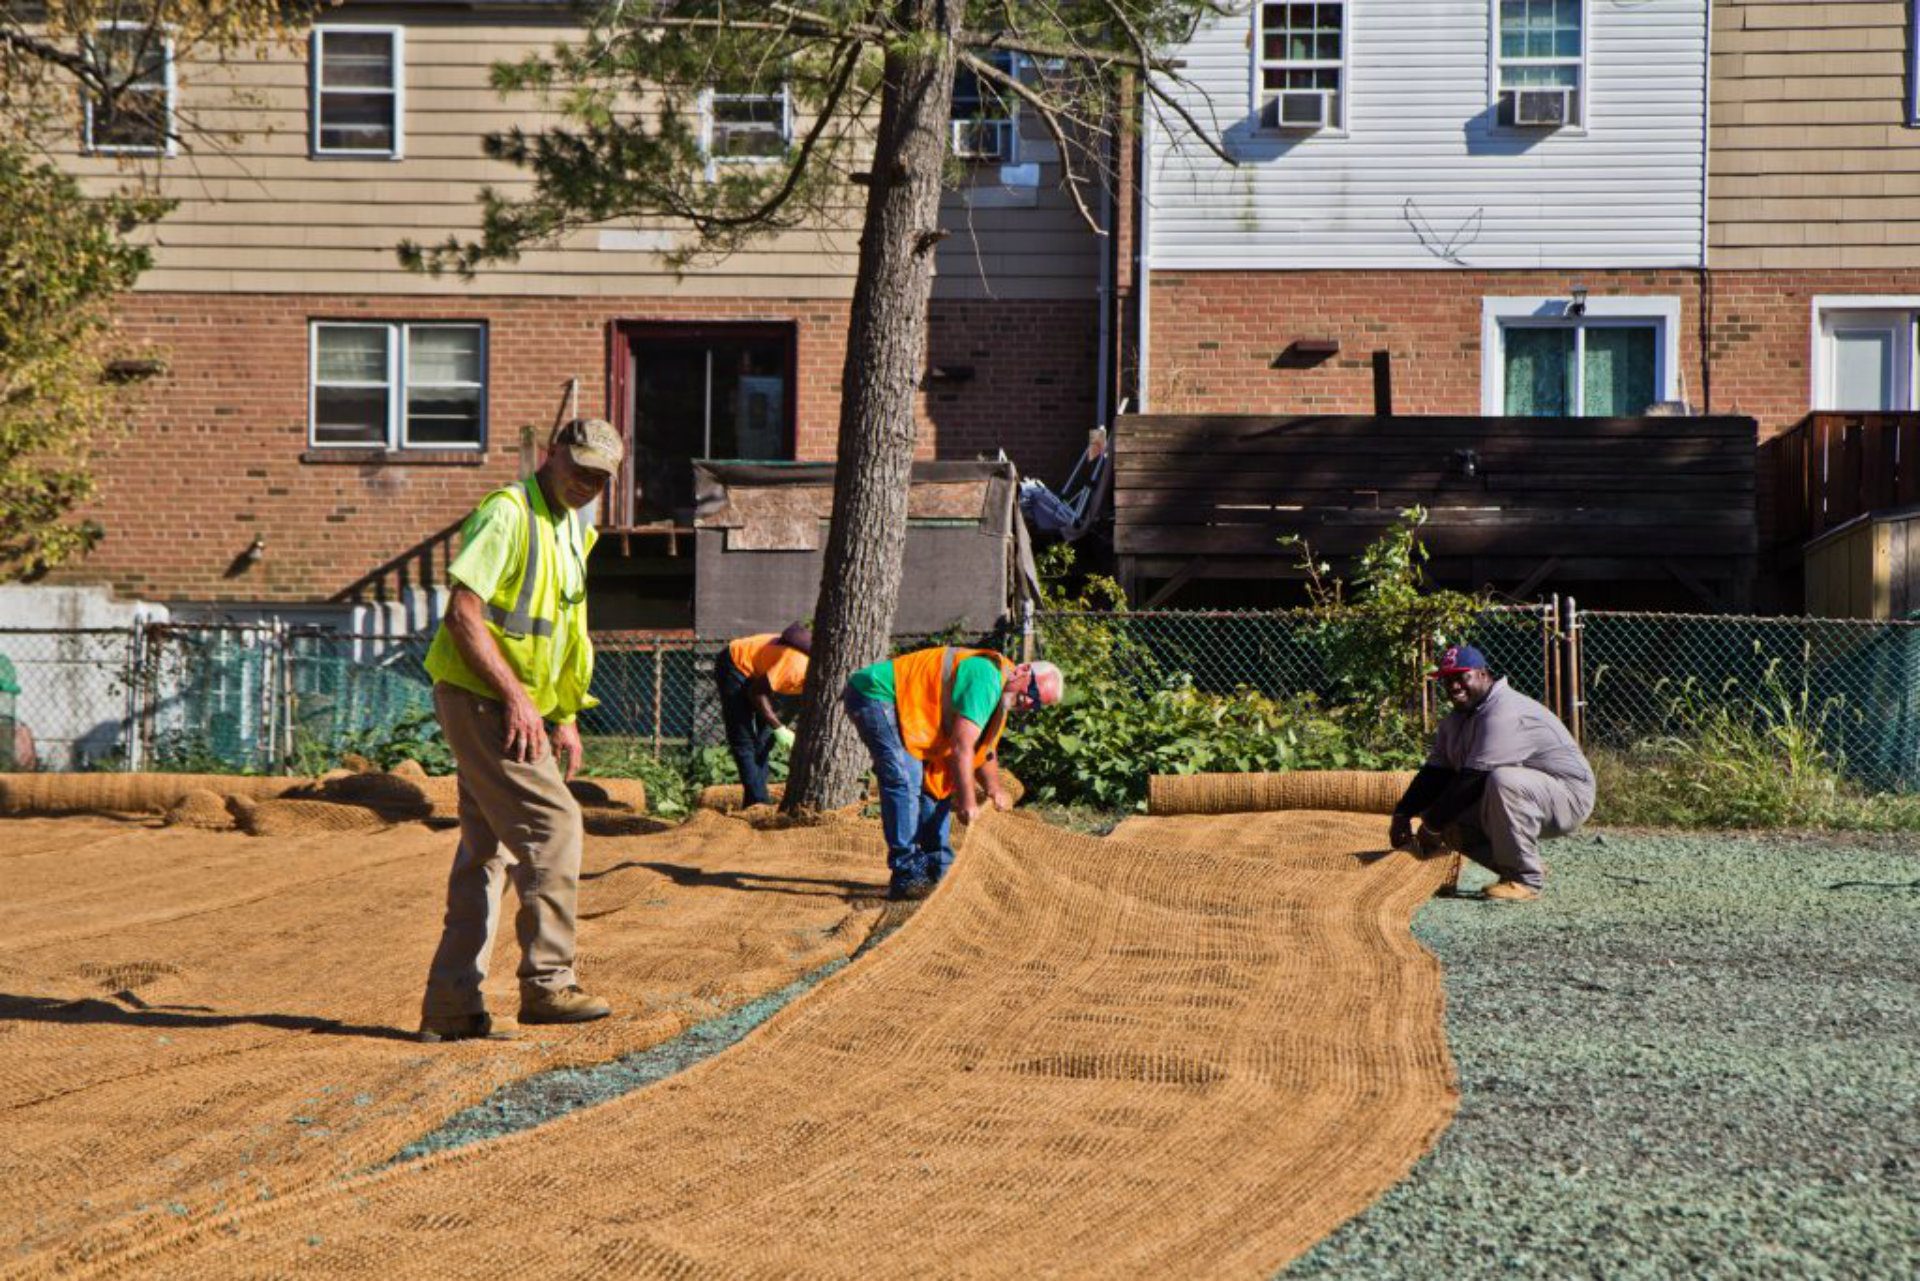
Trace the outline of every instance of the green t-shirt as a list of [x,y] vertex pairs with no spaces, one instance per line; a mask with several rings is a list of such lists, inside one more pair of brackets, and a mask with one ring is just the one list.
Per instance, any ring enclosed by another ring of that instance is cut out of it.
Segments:
[[[983,656],[966,658],[959,664],[954,676],[954,702],[958,715],[983,729],[992,717],[1003,693],[1003,678],[998,662]],[[861,696],[889,703],[897,702],[892,662],[888,659],[857,671],[849,678],[849,685]]]

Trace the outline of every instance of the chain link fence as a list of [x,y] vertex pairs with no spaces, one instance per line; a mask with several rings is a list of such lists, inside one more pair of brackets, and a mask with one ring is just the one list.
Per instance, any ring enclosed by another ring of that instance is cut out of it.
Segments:
[[[1147,660],[1141,665],[1159,674],[1178,673],[1203,693],[1228,695],[1245,688],[1276,699],[1305,694],[1330,704],[1347,696],[1339,657],[1340,633],[1320,616],[1304,611],[1235,611],[1042,612],[1036,618],[1038,656],[1048,656],[1050,636],[1069,628],[1098,628]],[[1481,648],[1515,687],[1544,700],[1558,699],[1553,607],[1543,606],[1492,610],[1480,618],[1466,639]],[[1432,654],[1409,654],[1410,669],[1424,670],[1432,666]]]
[[[313,771],[354,750],[373,757],[380,748],[434,738],[426,637],[382,638],[270,625],[246,627],[151,624],[118,630],[0,630],[0,767],[17,770],[178,770]],[[1555,708],[1588,746],[1620,750],[1736,729],[1777,741],[1811,742],[1828,764],[1868,791],[1920,791],[1920,624],[1575,611],[1555,604],[1483,614],[1468,637],[1516,687]],[[1031,637],[1037,657],[1093,628],[1147,659],[1142,669],[1187,680],[1199,691],[1227,695],[1244,688],[1277,698],[1306,694],[1334,704],[1346,695],[1324,621],[1309,612],[1041,613]],[[582,735],[592,742],[659,754],[723,741],[712,671],[723,642],[621,632],[597,637],[594,691],[601,704],[581,716]],[[979,640],[1017,655],[1022,636],[1002,632]],[[897,650],[952,638],[900,637]]]
[[1846,620],[1643,614],[1585,611],[1576,614],[1569,635],[1578,680],[1574,712],[1584,744],[1623,750],[1652,741],[1697,741],[1706,736],[1736,732],[1760,737],[1781,751],[1796,744],[1820,753],[1832,768],[1870,792],[1920,792],[1920,623]]

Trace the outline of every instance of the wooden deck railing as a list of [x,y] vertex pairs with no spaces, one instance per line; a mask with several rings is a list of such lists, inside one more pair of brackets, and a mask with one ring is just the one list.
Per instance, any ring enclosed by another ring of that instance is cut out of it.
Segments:
[[1779,542],[1799,544],[1865,513],[1920,503],[1920,413],[1863,413],[1814,412],[1768,446],[1775,456],[1777,533]]

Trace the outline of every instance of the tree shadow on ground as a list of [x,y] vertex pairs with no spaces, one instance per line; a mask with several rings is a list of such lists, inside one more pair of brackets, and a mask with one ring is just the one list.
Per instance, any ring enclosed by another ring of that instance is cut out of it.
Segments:
[[884,887],[874,882],[773,875],[755,872],[713,871],[666,862],[627,861],[581,876],[582,881],[596,880],[619,871],[640,868],[665,876],[677,886],[693,888],[721,888],[741,891],[835,898],[870,896],[884,892]]
[[111,1024],[150,1029],[202,1030],[250,1024],[282,1031],[304,1031],[322,1034],[413,1041],[413,1034],[397,1028],[353,1024],[317,1016],[281,1014],[223,1014],[201,1006],[149,1006],[131,991],[121,991],[109,999],[94,998],[66,999],[0,993],[0,1022],[13,1021],[70,1025]]

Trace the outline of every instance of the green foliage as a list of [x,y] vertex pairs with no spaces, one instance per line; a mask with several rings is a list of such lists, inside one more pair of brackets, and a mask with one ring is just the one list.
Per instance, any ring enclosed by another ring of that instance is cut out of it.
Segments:
[[[414,270],[468,274],[579,229],[623,221],[684,228],[689,234],[663,256],[675,266],[735,251],[754,236],[798,228],[854,230],[875,174],[904,179],[907,162],[934,158],[949,181],[966,181],[967,166],[946,126],[953,113],[956,76],[984,104],[982,117],[1003,118],[1016,100],[1027,119],[1042,121],[1061,152],[1064,186],[1078,204],[1101,168],[1101,145],[1141,89],[1187,115],[1174,90],[1182,69],[1154,51],[1185,37],[1215,6],[1208,0],[975,0],[959,9],[923,4],[883,6],[832,0],[796,8],[776,0],[669,0],[644,6],[601,0],[586,6],[580,38],[493,68],[492,86],[519,106],[541,105],[561,122],[531,134],[517,127],[485,139],[486,153],[526,171],[532,194],[486,189],[479,238],[400,246],[401,261]],[[726,95],[737,112],[756,109],[739,97],[776,98],[784,88],[788,125],[783,136],[759,134],[731,154],[715,129],[711,94]],[[1028,54],[1011,73],[992,57],[995,50]],[[938,135],[930,149],[918,127],[928,123]],[[900,237],[925,234],[903,223]]]
[[239,767],[218,748],[210,735],[197,731],[174,730],[156,734],[146,768],[161,773],[216,774],[252,774],[260,771]]
[[[598,737],[585,740],[584,775],[595,777],[639,778],[647,788],[649,811],[663,817],[680,817],[691,812],[702,789],[715,784],[731,784],[739,781],[731,756],[724,745],[668,747],[657,755],[645,740],[614,737]],[[769,781],[785,781],[790,751],[776,742],[770,762]]]
[[1598,751],[1592,755],[1600,787],[1595,821],[1606,823],[1705,828],[1825,828],[1855,830],[1920,830],[1920,797],[1869,795],[1847,780],[1831,744],[1834,719],[1844,709],[1833,703],[1817,704],[1805,685],[1790,685],[1777,662],[1767,668],[1758,697],[1743,684],[1733,682],[1711,691],[1690,680],[1663,685],[1667,731],[1638,741],[1624,751]]
[[1383,718],[1363,705],[1327,707],[1307,693],[1278,699],[1243,686],[1226,695],[1197,690],[1188,674],[1169,670],[1131,634],[1122,590],[1111,579],[1092,577],[1070,592],[1072,552],[1060,545],[1041,557],[1043,604],[1050,612],[1045,633],[1047,659],[1061,666],[1068,688],[1060,705],[1023,718],[1007,738],[1002,756],[1038,802],[1085,804],[1104,808],[1139,807],[1150,775],[1324,768],[1389,769],[1418,762],[1419,744],[1403,718]]
[[340,735],[317,735],[307,729],[296,730],[294,750],[288,767],[293,774],[315,776],[340,766],[347,755],[359,756],[382,770],[389,770],[405,761],[416,761],[428,774],[443,775],[455,772],[454,759],[434,712],[422,710],[406,714],[389,725],[372,727]]
[[92,492],[91,451],[94,441],[123,427],[127,410],[125,392],[104,376],[111,338],[111,298],[131,285],[148,263],[147,251],[124,240],[129,231],[160,218],[167,206],[163,202],[125,198],[87,200],[73,179],[30,157],[19,143],[0,142],[0,290],[0,577],[36,575],[89,548],[102,533],[96,524],[72,521],[71,514]]
[[1484,597],[1429,588],[1424,571],[1427,553],[1417,534],[1428,513],[1417,506],[1402,512],[1390,530],[1360,553],[1350,585],[1331,574],[1329,563],[1316,559],[1306,541],[1293,536],[1281,542],[1300,551],[1314,621],[1303,633],[1317,652],[1331,681],[1331,692],[1340,702],[1360,705],[1377,715],[1403,719],[1417,716],[1431,655],[1448,645],[1462,642],[1489,604]]

